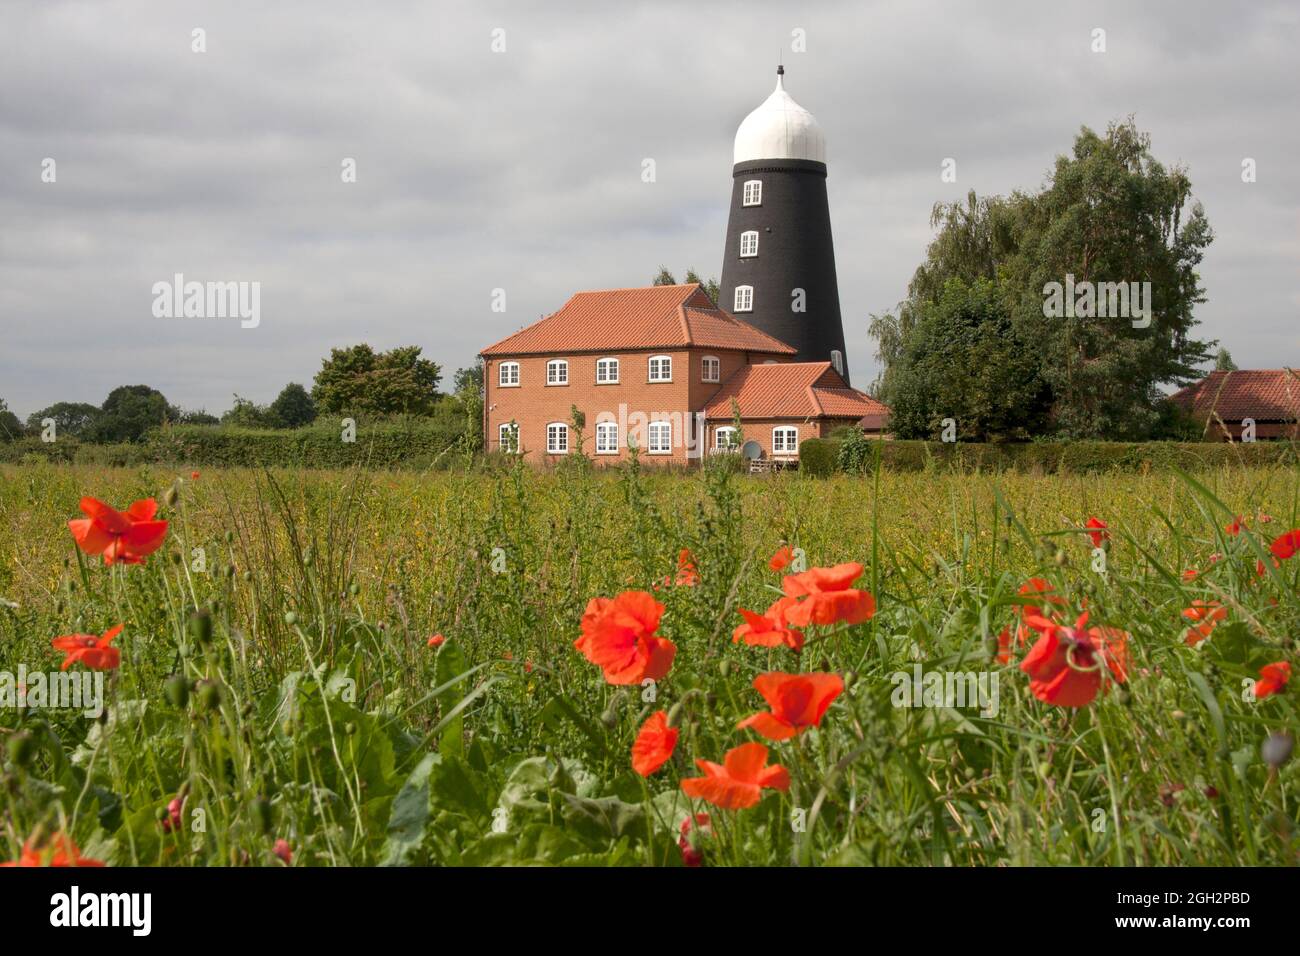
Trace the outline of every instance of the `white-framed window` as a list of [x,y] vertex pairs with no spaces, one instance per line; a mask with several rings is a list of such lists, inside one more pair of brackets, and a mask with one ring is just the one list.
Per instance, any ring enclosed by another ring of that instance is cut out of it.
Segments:
[[499,450],[508,453],[515,453],[519,451],[519,426],[517,421],[499,424]]
[[757,231],[746,231],[741,234],[740,241],[740,257],[755,257],[758,253],[758,247],[759,235]]
[[546,371],[546,384],[549,386],[564,385],[568,385],[568,364],[567,360],[551,360],[547,362]]
[[748,312],[752,311],[753,287],[748,285],[736,286],[734,296],[733,311],[738,312]]
[[596,423],[596,454],[616,454],[618,450],[618,422],[605,421]]
[[520,366],[518,362],[502,362],[499,366],[499,372],[498,379],[500,387],[518,387],[520,383]]
[[703,382],[715,383],[720,381],[720,359],[715,356],[703,356],[701,362],[701,378]]
[[648,364],[648,382],[672,382],[672,360],[670,355],[657,355],[649,357]]
[[772,451],[774,455],[794,455],[798,453],[798,428],[793,426],[778,426],[773,429],[772,436]]
[[650,454],[670,454],[672,445],[672,425],[670,421],[656,421],[648,423],[648,450]]
[[619,380],[619,359],[607,357],[598,359],[596,365],[596,384],[616,384]]
[[762,180],[749,180],[744,183],[743,192],[743,206],[759,206],[762,202]]
[[737,447],[736,436],[736,428],[733,426],[720,426],[715,431],[715,441],[714,446],[716,450],[724,451],[733,450]]
[[554,422],[547,425],[547,454],[568,454],[568,440],[569,426],[563,422]]

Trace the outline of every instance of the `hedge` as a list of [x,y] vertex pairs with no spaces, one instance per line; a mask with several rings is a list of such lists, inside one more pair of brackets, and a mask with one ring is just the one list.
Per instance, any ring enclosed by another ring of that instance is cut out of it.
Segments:
[[[879,441],[878,446],[883,468],[896,471],[917,471],[938,467],[966,470],[1085,473],[1118,470],[1161,470],[1176,466],[1190,471],[1232,465],[1300,464],[1296,446],[1290,442],[1206,443],[1149,442],[1145,443],[1096,442],[1041,442],[1010,444],[946,443],[921,441]],[[808,439],[800,444],[801,471],[812,476],[825,476],[842,469],[839,463],[844,442],[838,439]]]

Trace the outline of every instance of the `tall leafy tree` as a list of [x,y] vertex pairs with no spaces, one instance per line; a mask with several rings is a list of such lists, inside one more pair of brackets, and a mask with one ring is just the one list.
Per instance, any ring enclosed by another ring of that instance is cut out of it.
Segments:
[[440,365],[420,357],[421,348],[417,346],[398,347],[386,352],[378,352],[365,343],[345,349],[333,349],[315,377],[312,395],[320,412],[332,414],[353,413],[378,415],[401,414],[426,415],[431,413],[440,396],[437,389],[441,376]]
[[12,441],[22,436],[23,432],[22,424],[15,414],[9,409],[4,399],[0,397],[0,442],[7,442]]
[[1220,347],[1215,356],[1214,369],[1217,371],[1233,371],[1237,370],[1237,366],[1226,347]]
[[142,440],[148,430],[179,417],[179,412],[169,404],[161,392],[146,385],[119,386],[111,391],[101,407],[100,413],[91,432],[94,440],[102,442],[134,442]]
[[305,387],[297,383],[288,383],[269,407],[269,412],[278,427],[297,428],[311,424],[317,416],[316,405]]
[[92,404],[75,402],[59,402],[33,413],[27,419],[28,430],[38,434],[43,428],[43,423],[48,419],[53,419],[58,437],[90,438],[101,412],[100,408]]

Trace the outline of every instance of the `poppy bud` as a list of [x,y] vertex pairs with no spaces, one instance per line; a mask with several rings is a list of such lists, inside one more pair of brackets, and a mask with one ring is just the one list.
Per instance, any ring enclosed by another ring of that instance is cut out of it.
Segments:
[[214,710],[219,706],[221,697],[219,688],[215,682],[210,680],[199,681],[197,688],[199,703],[204,710]]
[[263,797],[259,797],[253,801],[252,808],[255,820],[259,828],[263,834],[270,832],[273,822],[272,808],[270,802]]
[[231,544],[234,540],[234,536],[232,531],[227,531],[224,536],[224,539],[227,544]]
[[346,736],[354,736],[357,732],[357,725],[353,722],[347,722],[343,728]]
[[180,674],[169,676],[164,684],[164,693],[167,700],[174,706],[182,709],[186,707],[189,699],[189,685],[185,678]]
[[296,625],[298,620],[297,614],[291,611],[284,614],[284,620],[287,625],[292,626]]
[[627,698],[626,691],[619,691],[611,700],[605,711],[601,714],[601,720],[607,728],[613,728],[618,723],[618,713]]
[[56,613],[61,615],[65,612],[66,606],[65,602],[60,598],[56,603]]
[[159,822],[167,819],[169,815],[168,809],[164,806],[159,806],[155,812],[155,817]]
[[11,761],[18,767],[25,767],[30,764],[35,754],[35,742],[31,733],[27,731],[21,731],[12,735],[8,742],[8,754]]
[[348,590],[349,594],[355,597],[360,594],[360,588],[358,584],[354,582],[355,583],[350,584]]
[[719,673],[724,678],[728,677],[731,671],[731,660],[723,658],[719,665]]
[[666,721],[667,727],[676,727],[680,720],[683,708],[683,703],[679,701],[670,708],[667,715]]
[[247,583],[252,581],[253,576],[251,571],[246,571],[243,575],[243,580]]
[[302,552],[302,559],[304,564],[311,564],[314,559],[314,548],[308,547]]
[[182,555],[178,552],[171,552],[168,556],[168,558],[173,565],[180,565],[182,562]]
[[208,644],[212,638],[212,622],[210,613],[204,609],[200,609],[191,614],[188,624],[188,630],[191,637],[202,646]]
[[1059,549],[1055,552],[1054,561],[1059,566],[1063,566],[1068,563],[1068,559],[1064,550]]
[[164,496],[164,502],[167,507],[174,507],[178,498],[178,494],[176,486],[174,484],[168,488]]
[[846,690],[850,688],[856,680],[858,675],[855,670],[847,670],[843,676],[843,682]]
[[1286,762],[1292,754],[1294,741],[1290,734],[1275,732],[1265,739],[1261,747],[1261,755],[1264,760],[1271,768],[1276,769]]
[[227,578],[233,578],[236,573],[236,569],[233,564],[227,564],[223,570]]

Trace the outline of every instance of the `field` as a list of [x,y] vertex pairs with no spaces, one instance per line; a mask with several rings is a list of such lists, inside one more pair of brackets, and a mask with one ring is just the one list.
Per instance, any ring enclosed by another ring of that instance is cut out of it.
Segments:
[[[0,672],[58,672],[66,654],[52,640],[124,627],[111,643],[121,658],[91,650],[67,671],[105,675],[103,716],[17,703],[14,677],[0,687],[0,742],[5,746],[0,860],[68,855],[120,865],[582,864],[587,865],[1296,865],[1300,860],[1300,772],[1289,748],[1297,723],[1296,687],[1281,679],[1298,656],[1300,558],[1284,533],[1300,526],[1300,475],[1290,466],[1045,476],[927,471],[812,480],[795,476],[507,471],[492,473],[122,469],[34,464],[0,469]],[[122,508],[155,497],[167,534],[142,563],[110,565],[78,549],[68,527],[85,495]],[[800,650],[732,641],[744,608],[762,615],[786,584],[805,642]],[[624,667],[601,658],[600,641],[640,628],[637,648],[675,644],[671,666]],[[757,772],[748,746],[711,783],[698,764],[755,742],[785,771]],[[769,704],[753,685],[767,672],[824,674]],[[634,623],[593,605],[585,651],[575,647],[590,599],[623,594]],[[632,744],[648,720],[649,764],[632,769]],[[862,574],[802,572],[858,561]],[[785,544],[793,565],[775,572],[768,561]]]

